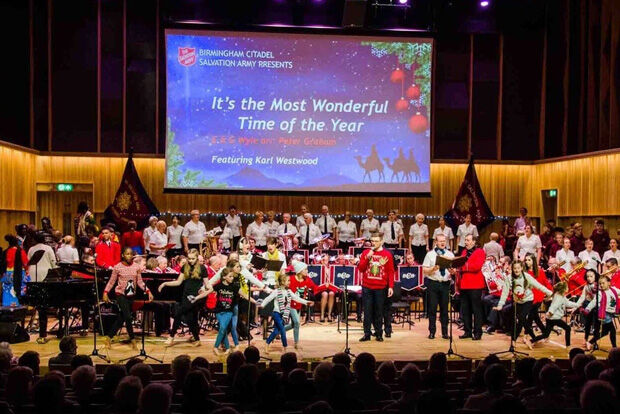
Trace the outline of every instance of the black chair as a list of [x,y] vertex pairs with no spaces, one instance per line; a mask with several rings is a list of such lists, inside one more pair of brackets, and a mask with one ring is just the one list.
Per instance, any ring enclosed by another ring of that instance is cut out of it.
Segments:
[[403,328],[406,322],[409,326],[409,329],[416,324],[411,320],[411,302],[403,299],[402,294],[402,290],[400,282],[394,282],[393,290],[393,294],[391,298],[391,302],[392,318],[394,324],[398,324],[400,323]]

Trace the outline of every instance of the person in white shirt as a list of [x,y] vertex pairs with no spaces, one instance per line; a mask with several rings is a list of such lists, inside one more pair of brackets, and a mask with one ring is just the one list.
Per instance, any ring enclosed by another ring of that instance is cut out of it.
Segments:
[[423,214],[419,213],[416,216],[416,223],[412,224],[409,231],[409,245],[411,246],[411,250],[414,255],[415,259],[418,263],[422,263],[426,254],[429,250],[429,233],[428,226],[424,222],[425,218]]
[[282,218],[283,222],[278,227],[277,235],[280,236],[284,234],[292,234],[297,235],[298,233],[297,227],[293,225],[290,221],[291,221],[291,217],[290,213],[283,213]]
[[182,234],[183,243],[186,254],[188,254],[190,249],[195,249],[200,251],[200,247],[203,241],[205,240],[207,233],[205,225],[200,220],[200,214],[199,210],[193,210],[190,212],[191,220],[185,224]]
[[384,246],[386,248],[398,248],[402,239],[404,238],[403,228],[396,222],[396,214],[394,210],[390,210],[388,214],[388,220],[382,223],[379,231],[383,234]]
[[149,219],[149,227],[146,227],[143,231],[143,237],[145,245],[145,250],[147,254],[150,253],[150,243],[149,239],[153,233],[157,232],[157,227],[156,227],[158,220],[159,219],[155,216],[151,216]]
[[305,213],[304,215],[305,225],[299,229],[299,238],[302,249],[308,249],[311,251],[318,246],[316,240],[322,236],[321,230],[313,223],[313,219],[311,213]]
[[599,254],[597,251],[593,250],[594,243],[591,239],[587,239],[585,242],[586,249],[579,252],[578,257],[585,265],[584,267],[589,270],[599,271],[599,265],[603,263]]
[[29,264],[28,268],[28,272],[31,277],[31,281],[38,282],[44,281],[49,270],[56,267],[56,257],[53,249],[45,243],[45,234],[38,232],[35,235],[36,244],[28,250],[28,262],[30,263],[33,256],[37,251],[44,251],[43,255],[37,264]]
[[264,218],[264,213],[261,211],[255,211],[255,220],[249,224],[246,230],[246,237],[254,239],[256,244],[256,248],[262,251],[266,251],[267,245],[267,237],[269,237],[269,226],[263,222]]
[[269,237],[276,237],[279,225],[279,224],[275,219],[275,212],[272,210],[268,211],[267,212],[267,221],[264,223],[268,226],[269,230]]
[[617,239],[613,238],[612,238],[609,243],[610,249],[604,252],[602,260],[604,264],[609,258],[616,258],[620,264],[620,249],[618,249],[618,243]]
[[56,255],[59,263],[70,263],[79,264],[79,257],[77,249],[74,246],[74,240],[72,236],[68,235],[63,238],[61,247],[57,249]]
[[172,224],[167,228],[167,232],[168,240],[170,244],[174,243],[174,246],[168,250],[168,256],[172,257],[180,255],[183,251],[182,236],[183,231],[183,227],[179,225],[179,220],[177,216],[172,216]]
[[305,214],[309,212],[308,209],[307,205],[303,204],[300,207],[300,214],[297,216],[296,221],[296,227],[297,227],[300,232],[301,228],[306,225],[304,217]]
[[[267,260],[283,261],[283,263],[280,269],[279,273],[284,274],[286,271],[287,263],[285,254],[278,250],[278,246],[279,242],[275,237],[268,237],[266,243],[266,251],[262,252],[262,257]],[[263,283],[271,288],[275,288],[276,284],[276,272],[272,271],[263,271]]]
[[357,237],[357,227],[355,222],[351,221],[351,214],[349,211],[345,211],[344,220],[340,220],[337,225],[336,232],[336,240],[338,248],[341,249],[344,254],[348,254],[349,250],[354,244],[353,240]]
[[566,271],[566,272],[570,272],[576,263],[576,259],[573,251],[570,249],[571,245],[569,237],[564,237],[563,242],[563,248],[557,251],[555,256],[558,263],[564,263],[560,267]]
[[440,217],[438,221],[439,227],[434,230],[432,238],[433,238],[433,247],[436,242],[436,237],[442,233],[446,238],[446,246],[449,250],[453,250],[452,242],[453,244],[454,235],[451,227],[446,226],[446,222],[444,217]]
[[243,235],[243,231],[241,218],[237,214],[237,209],[235,205],[231,205],[229,208],[229,213],[226,217],[227,225],[230,230],[232,235],[232,240],[231,247],[232,251],[237,249],[237,245],[240,239]]
[[502,246],[497,242],[499,235],[495,232],[490,233],[490,241],[484,244],[483,249],[487,257],[492,256],[496,258],[496,263],[499,263],[500,259],[504,256],[504,252]]
[[333,218],[329,213],[328,205],[323,205],[321,208],[321,215],[316,219],[315,223],[319,228],[323,234],[328,234],[333,235],[334,229],[337,225],[335,220]]
[[374,211],[371,209],[367,209],[366,214],[367,218],[363,219],[360,226],[360,236],[366,239],[370,239],[371,235],[378,232],[380,227],[380,223],[374,216]]
[[519,237],[514,252],[514,259],[517,260],[523,261],[527,253],[531,253],[535,255],[539,264],[540,262],[542,248],[542,244],[540,239],[538,235],[533,234],[532,226],[528,224],[525,228],[525,234]]
[[448,307],[451,279],[451,274],[454,274],[454,269],[441,269],[436,264],[437,256],[442,256],[453,259],[454,255],[446,246],[447,239],[443,234],[439,234],[436,239],[437,246],[426,254],[423,263],[423,270],[427,292],[427,298],[429,325],[429,339],[435,339],[437,307],[439,304],[440,314],[439,318],[441,324],[442,338],[448,339]]
[[520,231],[525,231],[525,226],[532,223],[530,223],[530,219],[527,215],[528,210],[524,207],[521,207],[519,212],[520,216],[515,220],[514,225],[514,230],[515,234],[519,232]]
[[227,225],[226,217],[220,217],[218,220],[218,225],[210,231],[214,235],[219,235],[219,243],[222,249],[226,251],[230,251],[231,247],[232,237],[232,233],[230,229]]
[[459,255],[465,247],[465,237],[471,234],[474,238],[478,238],[479,234],[476,226],[471,223],[471,215],[467,214],[465,217],[465,221],[463,224],[459,225],[457,230],[456,239],[457,255]]
[[165,221],[161,220],[156,224],[157,231],[150,236],[149,240],[150,254],[158,256],[166,254],[166,248],[168,243],[167,230],[167,226]]

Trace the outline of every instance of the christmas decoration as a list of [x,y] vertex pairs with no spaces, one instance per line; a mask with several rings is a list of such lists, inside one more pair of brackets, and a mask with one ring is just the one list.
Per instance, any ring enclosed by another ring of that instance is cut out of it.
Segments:
[[399,68],[396,68],[392,73],[390,77],[390,81],[393,83],[398,83],[403,81],[405,77],[405,75],[404,71]]
[[409,120],[409,128],[415,133],[423,133],[428,127],[428,122],[426,116],[422,115],[420,112],[416,112],[416,114],[412,116]]
[[408,109],[409,103],[407,100],[401,97],[396,103],[395,106],[396,110],[400,112],[405,111]]
[[411,99],[416,100],[420,98],[420,87],[414,84],[407,88],[407,89],[405,94],[407,98]]

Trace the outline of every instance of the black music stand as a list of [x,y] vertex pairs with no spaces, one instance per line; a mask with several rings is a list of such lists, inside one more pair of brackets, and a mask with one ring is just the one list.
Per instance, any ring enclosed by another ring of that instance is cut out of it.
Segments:
[[[93,265],[94,273],[95,300],[95,305],[98,313],[93,313],[93,349],[90,355],[101,359],[109,363],[110,363],[109,356],[99,354],[97,346],[97,330],[95,318],[98,315],[99,322],[102,334],[105,334],[100,310],[99,297],[98,281],[97,270],[97,265]],[[96,260],[96,252],[94,256]],[[84,317],[84,315],[81,316]]]
[[141,334],[141,347],[139,353],[135,355],[119,360],[119,364],[120,363],[127,361],[133,358],[140,357],[144,358],[144,361],[151,359],[162,364],[164,360],[160,360],[147,354],[145,348],[146,323],[146,318],[144,312],[144,308],[143,311],[142,320],[141,329],[142,329]]
[[[449,316],[448,320],[449,326],[449,348],[446,354],[447,358],[448,357],[452,356],[464,359],[470,359],[465,356],[455,352],[453,349],[453,330],[454,318]],[[448,312],[454,314],[453,303],[452,298],[453,300],[453,295],[449,292],[448,296],[449,300],[448,305],[449,309]],[[428,311],[436,312],[436,309],[429,309]]]
[[[344,353],[354,358],[357,356],[352,353],[349,344],[349,324],[348,318],[347,283],[348,279],[344,279],[343,294],[343,312],[345,323],[344,322],[345,328],[345,346],[343,352]],[[323,357],[323,359],[333,358],[336,354],[332,354],[327,356]]]

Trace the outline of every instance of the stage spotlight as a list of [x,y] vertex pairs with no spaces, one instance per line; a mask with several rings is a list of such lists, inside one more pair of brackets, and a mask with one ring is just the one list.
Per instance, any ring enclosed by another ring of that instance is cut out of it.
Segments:
[[484,8],[489,6],[489,1],[484,0],[480,2],[480,6]]
[[398,3],[401,4],[405,4],[409,1],[407,0],[398,0]]

